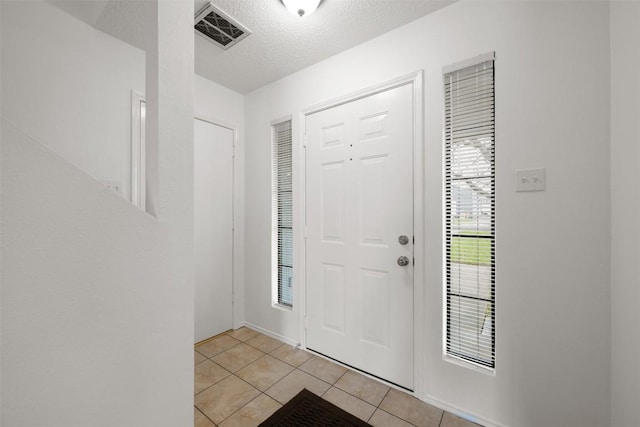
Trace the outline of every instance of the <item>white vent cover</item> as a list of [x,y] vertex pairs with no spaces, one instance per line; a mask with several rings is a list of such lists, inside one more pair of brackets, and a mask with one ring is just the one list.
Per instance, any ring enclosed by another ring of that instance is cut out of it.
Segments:
[[220,47],[226,50],[251,34],[249,30],[214,5],[209,3],[197,13],[194,21],[194,25],[196,33]]

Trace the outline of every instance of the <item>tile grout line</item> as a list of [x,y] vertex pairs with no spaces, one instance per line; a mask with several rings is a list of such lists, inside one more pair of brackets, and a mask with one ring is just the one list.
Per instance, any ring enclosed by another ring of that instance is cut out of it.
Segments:
[[[321,381],[330,385],[330,386],[334,386],[335,383],[347,373],[350,369],[342,367],[341,365],[336,364],[332,362],[328,362],[333,364],[336,366],[346,369],[346,371],[337,379],[332,383],[330,383],[327,381],[317,376],[310,372],[306,371],[303,369],[301,369],[302,365],[303,365],[313,358],[318,356],[313,355],[297,368],[301,370],[301,372],[305,373]],[[319,358],[319,359],[324,360],[326,359]]]
[[351,370],[347,369],[335,382],[333,385],[334,386]]
[[[334,388],[370,406],[374,409],[372,413],[365,422],[369,422],[382,402],[389,392],[390,388],[389,387],[382,399],[380,401],[377,406],[371,403],[336,385],[348,372],[352,372],[356,373],[358,372],[351,369],[346,368],[345,372],[332,384],[310,373],[300,369],[301,372],[306,373],[323,382],[329,384],[329,388],[319,397],[325,398],[323,397],[333,388]],[[337,366],[342,366],[337,364],[333,364]],[[403,418],[397,417],[401,420]]]
[[[285,405],[266,393],[266,392],[291,374],[297,370],[304,374],[306,374],[330,386],[320,397],[324,397],[332,387],[334,387],[350,396],[354,397],[360,401],[369,405],[375,409],[366,422],[369,422],[375,413],[377,409],[387,413],[413,426],[414,424],[399,416],[381,409],[380,406],[391,390],[391,388],[389,388],[378,405],[376,406],[362,399],[347,391],[335,386],[335,384],[350,370],[347,370],[333,385],[311,374],[296,367],[273,384],[263,391],[259,389],[234,373],[230,372],[224,368],[220,367],[229,373],[229,375],[215,383],[202,390],[195,395],[196,396],[231,376],[233,376],[257,390],[260,394],[224,419],[222,422],[226,421],[229,418],[262,395],[265,395],[279,404],[279,405],[283,406]],[[443,411],[439,425],[441,424],[444,413]],[[237,371],[238,372],[244,368],[244,367]],[[194,405],[197,409],[201,412],[198,408]]]
[[376,407],[376,410],[373,411],[375,412],[371,415],[370,420],[378,410],[381,410],[382,412],[382,409],[380,409],[380,406],[387,396],[389,394],[390,388],[388,388],[382,399],[380,401]]
[[[295,369],[299,369],[299,366],[294,365],[276,356],[271,356],[279,360],[288,365],[293,367]],[[270,354],[270,355],[274,352],[282,347],[283,346],[280,346],[271,353]],[[301,365],[305,363],[307,361],[305,360]],[[285,343],[284,343],[283,345],[289,345]],[[303,349],[302,351],[304,351]]]
[[284,406],[284,404],[280,402],[280,401],[269,395],[265,392],[267,391],[274,387],[274,386],[282,381],[287,377],[293,373],[297,369],[294,369],[275,382],[269,387],[265,391],[264,393],[271,398],[280,404]]
[[[221,366],[217,364],[215,364],[225,371],[229,373],[230,374],[221,379],[217,381],[203,389],[196,393],[194,393],[194,398],[205,391],[214,386],[225,380],[226,379],[230,377],[228,376],[234,375],[234,374]],[[210,361],[213,363],[216,363],[212,361]]]
[[[229,378],[230,376],[234,376],[239,380],[247,384],[252,388],[259,392],[259,394],[244,405],[243,405],[235,411],[225,418],[217,425],[214,421],[207,417],[213,424],[217,426],[225,421],[241,410],[248,405],[264,394],[269,398],[280,404],[279,402],[259,389],[243,379],[243,378],[239,377],[236,373],[260,359],[267,355],[266,353],[259,358],[242,367],[235,372],[231,372],[218,364],[214,360],[208,359],[215,363],[223,369],[228,372],[230,372],[230,375],[206,388],[214,387],[214,385],[219,383],[225,379]],[[202,393],[205,389],[202,390],[195,395]],[[203,413],[205,416],[207,415]],[[222,353],[217,353],[220,354]]]
[[[257,348],[252,346],[254,348],[261,351],[267,355],[268,355],[292,367],[297,370],[299,367],[290,363],[285,360],[280,358],[272,354],[274,353],[281,348],[286,345],[292,347],[291,345],[283,342],[281,342],[281,345],[275,348],[271,351],[267,353]],[[296,349],[304,352],[309,353],[304,350]],[[304,364],[308,359],[301,363]],[[246,344],[250,346],[252,345],[250,344]]]
[[[285,360],[273,355],[274,352],[281,348],[285,345],[289,345],[290,344],[283,343],[283,346],[281,346],[275,349],[270,353],[268,354],[275,358],[292,367],[295,369],[299,369],[299,368],[302,364],[306,363],[307,359],[299,365],[297,366],[293,364],[288,362]],[[303,351],[305,350],[301,350],[299,351]]]
[[[324,397],[331,389],[331,388],[335,387],[335,384],[345,375],[347,371],[346,371],[332,384],[331,384],[321,379],[310,373],[307,373],[312,376],[313,376],[318,379],[325,382],[325,383],[329,384],[329,388],[319,397]],[[340,390],[342,389],[337,388]],[[302,371],[305,372],[307,371]]]
[[[383,398],[377,406],[375,406],[368,402],[339,387],[334,385],[351,370],[345,367],[345,371],[332,383],[330,383],[324,379],[302,369],[300,367],[310,360],[318,356],[311,355],[308,359],[298,366],[291,365],[285,361],[280,359],[275,356],[270,356],[272,357],[294,368],[294,369],[269,387],[270,388],[274,386],[292,373],[297,370],[314,378],[324,383],[330,385],[320,397],[322,397],[326,395],[332,387],[335,387],[339,390],[349,395],[370,406],[374,407],[374,410],[372,414],[369,418],[370,419],[378,408],[388,393],[389,389]],[[256,389],[260,392],[260,390],[255,387],[251,384],[241,378],[236,374],[241,370],[261,359],[268,355],[272,354],[264,352],[258,348],[253,346],[245,341],[240,341],[264,353],[264,355],[254,361],[251,362],[247,365],[241,368],[235,372],[231,372],[222,366],[216,363],[212,358],[229,350],[235,347],[240,344],[239,343],[230,348],[208,358],[211,362],[215,363],[219,366],[226,371],[235,376]],[[271,351],[274,352],[283,346],[288,344],[287,343],[283,343]],[[336,366],[340,367],[342,366],[329,361],[326,361]],[[210,385],[207,389],[218,383],[223,380],[220,380],[214,384]],[[260,394],[266,394],[266,389],[263,393],[262,390]],[[199,394],[205,390],[205,388],[197,394]],[[255,335],[248,339],[255,338]],[[270,399],[272,397],[267,394]],[[277,400],[273,400],[281,404]],[[232,337],[230,337],[236,339],[238,338]],[[224,378],[225,380],[228,376]],[[242,409],[241,407],[238,411]],[[232,413],[229,417],[233,415]],[[318,359],[325,360],[320,358]]]
[[[215,364],[225,371],[229,373],[230,374],[214,383],[203,389],[197,393],[194,394],[194,397],[202,393],[206,390],[225,380],[231,376],[235,376],[235,377],[251,386],[253,388],[260,392],[260,394],[266,394],[259,389],[246,381],[237,375],[236,374],[236,373],[250,365],[259,360],[268,354],[265,353],[264,355],[257,359],[242,367],[235,372],[232,372],[222,366],[211,359],[206,359],[208,360]],[[256,399],[254,398],[250,402],[246,403],[248,404],[254,400]],[[242,409],[245,405],[238,409],[238,410]],[[275,401],[279,403],[281,403],[274,399],[273,400]],[[203,361],[198,364],[205,362]],[[260,396],[259,394],[256,398]],[[267,395],[270,399],[271,397]],[[218,353],[218,354],[222,354],[223,352],[222,353]],[[195,403],[194,406],[195,408]]]
[[[235,374],[236,373],[231,373],[230,375],[224,378],[225,380],[231,376],[235,377],[241,381],[247,384],[254,389],[260,393],[244,405],[239,408],[221,421],[220,424],[222,423],[235,414],[254,401],[262,395],[264,395],[273,400],[280,405],[283,406],[280,402],[275,399],[267,394],[266,395],[266,390],[262,391]],[[221,380],[216,383],[208,387],[209,388],[223,380]],[[207,418],[213,422],[208,416]],[[214,422],[214,425],[219,425]],[[203,413],[205,416],[207,415]],[[201,392],[197,393],[200,394]]]
[[200,413],[207,419],[215,426],[217,426],[218,425],[202,411],[194,405],[194,408]]
[[[253,388],[260,392],[260,394],[232,414],[223,420],[224,421],[259,397],[263,394],[281,405],[284,405],[266,393],[271,388],[282,381],[287,377],[297,370],[314,378],[330,386],[326,391],[322,393],[321,397],[325,396],[328,391],[333,387],[351,396],[368,405],[374,407],[374,411],[366,422],[370,421],[373,416],[378,409],[391,415],[411,425],[415,425],[399,416],[381,409],[380,406],[393,388],[389,388],[378,405],[374,405],[367,401],[335,385],[342,378],[350,371],[357,373],[358,372],[348,368],[332,383],[300,368],[300,367],[316,356],[301,349],[295,349],[305,352],[311,356],[297,366],[290,363],[272,354],[278,350],[288,344],[280,341],[281,345],[275,348],[270,352],[266,352],[248,343],[247,341],[254,338],[261,332],[253,331],[257,333],[248,338],[244,341],[226,333],[221,334],[220,336],[226,335],[240,342],[223,351],[209,357],[199,352],[195,348],[194,350],[229,373],[231,374],[197,393],[199,394],[232,375],[251,386]],[[288,373],[271,385],[264,392],[238,376],[236,373],[268,355],[293,368],[293,370]],[[262,356],[242,367],[235,372],[231,372],[213,360],[213,358],[241,344],[241,342],[263,353]],[[445,410],[442,410],[439,426],[441,425],[444,415]],[[342,367],[341,365],[328,361],[336,366]],[[265,335],[273,340],[278,341],[277,339]]]
[[[339,390],[363,402],[369,405],[374,407],[374,411],[375,413],[375,409],[379,409],[379,406],[382,402],[388,393],[390,389],[387,385],[384,386],[389,388],[385,393],[385,394],[380,402],[376,405],[365,400],[359,397],[348,391],[341,388],[341,387],[335,385],[335,384],[331,387],[335,387]],[[349,370],[342,376],[346,375],[346,373],[350,371],[353,372],[357,372],[355,371]],[[337,383],[339,380],[335,382]]]
[[[381,408],[380,407],[380,406],[384,401],[390,392],[396,389],[389,387],[386,394],[385,395],[378,406],[377,409],[386,413],[412,426],[416,426],[414,424],[408,420],[407,420],[400,416],[392,413]],[[409,396],[414,398],[416,398],[413,396]],[[404,392],[399,391],[399,392],[404,393]]]
[[[295,371],[298,370],[303,373],[307,373],[292,365],[288,365],[293,367],[294,369],[285,375],[273,384],[268,387],[265,391],[262,391],[256,387],[240,377],[235,374],[237,373],[230,373],[235,377],[244,382],[256,390],[259,391],[259,395],[258,395],[250,401],[221,421],[221,423],[228,419],[261,396],[264,395],[278,404],[282,407],[286,402],[284,404],[274,398],[265,392],[273,387]],[[321,380],[321,381],[330,386],[329,389],[333,386],[325,381]],[[320,380],[320,379],[314,376],[314,378]],[[312,377],[314,375],[308,374]],[[283,361],[283,363],[287,363]]]
[[373,412],[367,421],[368,424],[370,420],[371,420],[377,411],[378,410],[385,411],[381,409],[380,410],[380,406],[390,392],[391,388],[387,386],[388,388],[385,394],[381,400],[375,408]]
[[[200,354],[210,361],[229,373],[229,375],[205,388],[194,395],[194,397],[224,380],[232,376],[247,384],[251,387],[259,392],[257,396],[235,411],[227,417],[221,420],[220,424],[241,410],[259,397],[264,394],[269,398],[280,404],[279,402],[259,389],[238,376],[236,373],[260,359],[269,354],[249,344],[246,344],[257,350],[262,352],[264,354],[257,359],[240,368],[236,372],[232,372],[222,366],[212,359],[214,357],[236,347],[242,343],[247,343],[232,336],[227,333],[220,334],[220,337],[226,335],[240,342],[210,357],[198,352]],[[212,420],[194,404],[194,407],[216,426],[220,425]],[[194,365],[194,366],[204,362],[204,360],[199,363]],[[274,351],[282,346],[278,346]],[[214,337],[213,340],[219,337]],[[196,352],[198,351],[194,348]],[[253,338],[255,335],[250,338]]]
[[[240,411],[248,405],[254,401],[262,395],[266,393],[260,391],[260,390],[254,387],[250,384],[249,385],[255,389],[260,392],[256,397],[252,399],[244,405],[239,408],[221,421],[219,424],[213,423],[217,426],[221,424],[227,420]],[[244,381],[241,378],[237,377],[241,380]],[[267,395],[267,397],[271,398],[271,397]]]
[[[324,396],[331,388],[335,388],[340,391],[370,406],[374,409],[372,413],[367,420],[363,421],[368,422],[372,418],[377,409],[379,409],[379,405],[381,404],[389,390],[385,394],[385,395],[377,406],[359,397],[348,391],[343,389],[336,385],[341,378],[348,372],[352,370],[347,370],[334,384],[330,386],[330,388],[322,395]],[[354,372],[356,371],[351,371]]]
[[212,359],[220,354],[232,349],[243,343],[241,340],[240,342],[215,354],[211,356],[208,356],[202,353],[198,352],[200,354],[204,357],[208,359],[213,361]]
[[216,357],[238,346],[239,344],[237,345],[232,347],[209,358],[209,360],[232,374],[241,370],[252,364],[258,360],[259,360],[268,354],[254,347],[251,347],[262,353],[262,356],[259,356],[257,359],[253,360],[237,369],[235,372],[231,372],[230,370],[226,368],[218,362],[214,360],[213,361],[213,357]]
[[[223,353],[236,347],[241,344],[246,342],[238,339],[232,336],[226,332],[211,338],[207,340],[203,343],[198,345],[199,346],[194,347],[194,350],[207,359],[212,361],[212,362],[216,363],[213,358]],[[204,354],[197,350],[197,347],[201,346],[214,341],[219,338],[225,336],[227,336],[235,340],[239,341],[238,343],[215,354],[208,356]],[[255,347],[250,344],[246,344],[257,350],[261,351],[266,354],[267,353]],[[198,362],[196,365],[201,363],[205,361]]]
[[[267,394],[266,393],[266,391],[276,384],[276,383],[273,384],[263,391],[261,390],[257,387],[240,377],[234,373],[232,375],[236,376],[238,379],[244,382],[249,385],[253,388],[260,392],[260,394],[266,394],[268,397],[279,403],[281,403]],[[281,380],[282,379],[288,375],[287,373]],[[278,382],[280,381],[279,379]]]

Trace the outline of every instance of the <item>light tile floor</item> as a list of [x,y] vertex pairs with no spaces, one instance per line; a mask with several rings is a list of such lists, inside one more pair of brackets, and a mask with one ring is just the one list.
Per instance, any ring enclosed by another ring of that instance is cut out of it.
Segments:
[[195,371],[194,391],[195,395],[194,422],[195,427],[229,426],[256,427],[304,388],[320,396],[374,426],[463,427],[473,427],[477,425],[418,400],[406,393],[399,391],[351,370],[247,328],[243,328],[225,333],[197,346],[194,353]]

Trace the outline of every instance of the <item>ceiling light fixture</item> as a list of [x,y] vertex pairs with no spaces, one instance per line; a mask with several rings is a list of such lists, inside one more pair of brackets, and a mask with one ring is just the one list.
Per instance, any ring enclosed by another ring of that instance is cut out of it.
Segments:
[[282,0],[285,7],[292,13],[301,17],[311,15],[317,8],[321,0]]

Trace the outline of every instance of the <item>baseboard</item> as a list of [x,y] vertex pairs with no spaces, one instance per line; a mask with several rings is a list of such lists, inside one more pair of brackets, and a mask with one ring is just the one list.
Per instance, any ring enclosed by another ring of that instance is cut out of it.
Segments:
[[275,333],[245,321],[240,322],[240,326],[244,326],[248,328],[261,333],[270,337],[278,340],[282,342],[290,345],[294,347],[300,346],[300,343],[296,341]]
[[470,413],[454,405],[452,405],[447,402],[428,395],[426,396],[421,396],[415,395],[416,398],[436,407],[442,409],[459,417],[485,427],[509,427],[506,425],[487,418]]

